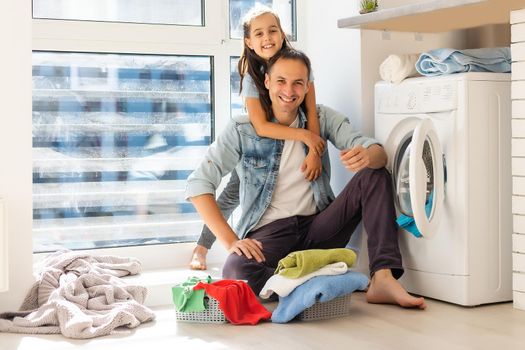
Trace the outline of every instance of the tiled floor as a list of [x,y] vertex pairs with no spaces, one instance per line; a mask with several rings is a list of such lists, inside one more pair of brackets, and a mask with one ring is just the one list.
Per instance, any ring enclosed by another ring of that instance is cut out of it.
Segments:
[[[70,340],[58,335],[40,336],[9,334],[0,334],[0,349],[5,350],[120,349],[130,350],[193,349],[263,349],[267,350],[292,349],[435,349],[443,350],[458,349],[525,349],[525,311],[514,310],[511,303],[507,303],[467,308],[428,299],[428,310],[406,310],[395,306],[366,304],[364,293],[355,293],[352,302],[352,314],[344,318],[311,322],[293,322],[285,325],[266,323],[255,326],[234,326],[230,324],[218,325],[179,323],[175,321],[174,313],[171,307],[155,308],[157,319],[136,329],[119,334],[90,340]],[[272,309],[276,303],[264,304]]]

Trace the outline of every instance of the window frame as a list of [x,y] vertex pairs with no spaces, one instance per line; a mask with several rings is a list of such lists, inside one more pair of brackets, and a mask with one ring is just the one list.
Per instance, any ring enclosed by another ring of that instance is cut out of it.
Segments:
[[172,23],[174,24],[155,22],[148,22],[148,23],[128,21],[119,21],[99,20],[77,19],[64,19],[56,18],[48,17],[50,18],[44,17],[35,17],[34,12],[34,1],[36,0],[31,0],[31,17],[34,21],[36,19],[50,21],[61,21],[84,22],[107,23],[127,23],[134,24],[157,25],[167,25],[171,26],[192,27],[206,27],[206,16],[205,18],[206,12],[205,8],[206,0],[200,0],[202,12],[201,13],[201,24],[182,24]]
[[[108,22],[32,19],[32,51],[54,51],[65,52],[151,54],[160,55],[203,55],[212,57],[212,140],[224,129],[230,118],[230,56],[237,56],[241,53],[243,40],[229,38],[229,0],[204,1],[204,27],[189,26],[145,24],[118,22]],[[172,244],[93,249],[86,252],[96,255],[116,255],[137,257],[142,263],[143,269],[161,269],[188,265],[194,243],[174,243]],[[210,250],[208,261],[212,263],[223,262],[227,254],[226,250],[220,247]],[[297,38],[301,27],[300,2],[296,2],[294,12]],[[39,262],[47,253],[33,253],[34,261]],[[294,47],[300,48],[300,42],[293,42]],[[229,82],[222,85],[216,82]],[[221,245],[218,241],[214,246]]]

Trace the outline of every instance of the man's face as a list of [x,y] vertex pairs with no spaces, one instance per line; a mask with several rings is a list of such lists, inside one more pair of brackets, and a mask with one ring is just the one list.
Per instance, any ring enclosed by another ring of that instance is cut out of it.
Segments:
[[297,113],[297,110],[303,101],[308,90],[308,71],[306,66],[302,61],[294,59],[284,59],[280,58],[272,67],[270,73],[266,75],[265,81],[265,85],[268,90],[274,112],[289,113]]

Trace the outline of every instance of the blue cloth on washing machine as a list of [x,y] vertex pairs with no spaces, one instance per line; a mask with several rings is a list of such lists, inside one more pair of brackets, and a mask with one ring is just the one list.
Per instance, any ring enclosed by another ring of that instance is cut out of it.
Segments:
[[277,323],[284,323],[288,322],[294,318],[300,313],[317,302],[327,302],[337,297],[352,293],[356,290],[364,290],[368,286],[369,278],[360,272],[351,271],[340,275],[330,275],[316,276],[297,287],[287,297],[279,297],[279,303],[276,309],[273,311],[271,321]]
[[405,214],[401,214],[396,220],[396,221],[400,228],[401,228],[409,232],[413,235],[418,238],[421,238],[422,236],[416,225],[413,217],[404,215]]
[[[418,238],[423,237],[416,225],[413,217],[402,214],[396,219],[396,221],[400,228],[404,229],[409,232],[413,235]],[[432,209],[433,197],[433,190],[429,196],[426,202],[425,206],[425,210],[427,217],[429,217]]]
[[430,76],[466,72],[490,72],[503,73],[511,71],[511,55],[509,47],[501,47],[497,48],[487,48],[460,50],[449,48],[441,48],[422,53],[415,65],[418,72],[423,75]]

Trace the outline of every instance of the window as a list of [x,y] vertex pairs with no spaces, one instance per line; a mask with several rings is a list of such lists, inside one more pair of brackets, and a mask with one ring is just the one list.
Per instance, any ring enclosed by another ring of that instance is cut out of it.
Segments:
[[231,115],[233,116],[237,114],[242,113],[243,111],[242,97],[240,95],[240,76],[238,72],[237,66],[240,56],[234,56],[230,58],[230,82],[231,100],[230,104],[231,108]]
[[192,205],[184,201],[185,180],[198,163],[211,141],[211,57],[43,52],[33,52],[33,220],[34,248],[35,252],[52,251],[61,248],[80,249],[194,241],[201,228],[200,220]]
[[292,41],[296,40],[295,8],[295,1],[291,0],[229,0],[230,14],[230,38],[239,39],[243,37],[242,20],[249,10],[256,4],[261,4],[274,9],[278,14],[284,31]]
[[[242,41],[228,38],[228,18],[217,14],[227,13],[230,0],[197,1],[137,0],[122,1],[131,11],[147,3],[146,8],[135,11],[143,16],[138,19],[107,17],[112,12],[98,3],[86,2],[100,14],[89,19],[67,13],[69,1],[49,0],[33,0],[33,199],[33,244],[35,252],[46,252],[62,248],[77,249],[102,248],[96,254],[117,254],[140,257],[144,268],[159,268],[186,264],[192,245],[178,243],[195,241],[200,233],[202,222],[191,204],[184,200],[185,180],[201,159],[208,146],[227,124],[231,115],[242,111],[236,64],[242,49]],[[145,12],[154,13],[153,7],[163,8],[155,13],[171,13],[179,17],[168,22],[187,25],[164,25]],[[221,248],[210,251],[216,262],[223,257]],[[46,16],[38,10],[38,5],[47,4],[48,11]],[[120,2],[104,1],[117,9]],[[110,23],[104,20],[127,21],[135,23]],[[199,19],[185,22],[186,16]],[[254,4],[246,0],[245,9]]]
[[163,24],[191,25],[198,26],[204,25],[203,17],[203,0],[83,0],[72,1],[70,0],[33,0],[33,18],[94,21]]

